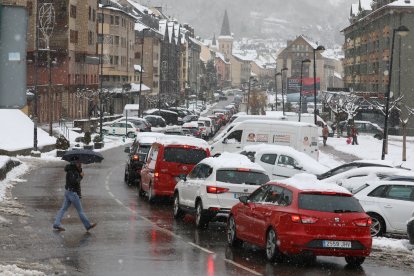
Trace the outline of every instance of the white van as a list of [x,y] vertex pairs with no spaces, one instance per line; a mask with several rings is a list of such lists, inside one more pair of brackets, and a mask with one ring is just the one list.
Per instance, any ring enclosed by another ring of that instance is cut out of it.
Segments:
[[219,133],[213,140],[215,142],[219,140],[227,134],[233,127],[241,122],[249,120],[268,120],[273,121],[286,120],[286,117],[281,114],[279,115],[269,115],[271,116],[263,115],[240,115],[236,118]]
[[271,120],[247,120],[236,125],[225,135],[211,146],[212,155],[224,152],[235,152],[240,151],[247,145],[259,143],[263,143],[290,146],[299,151],[307,154],[317,160],[319,156],[318,145],[318,130],[316,125],[307,123],[299,122],[273,121]]

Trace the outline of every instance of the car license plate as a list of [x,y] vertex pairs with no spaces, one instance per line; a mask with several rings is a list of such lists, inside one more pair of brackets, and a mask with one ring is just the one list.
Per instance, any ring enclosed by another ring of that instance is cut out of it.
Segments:
[[246,196],[249,194],[243,193],[234,193],[234,198],[237,199],[242,196]]
[[336,241],[324,240],[323,243],[323,247],[330,248],[351,248],[352,246],[350,241]]

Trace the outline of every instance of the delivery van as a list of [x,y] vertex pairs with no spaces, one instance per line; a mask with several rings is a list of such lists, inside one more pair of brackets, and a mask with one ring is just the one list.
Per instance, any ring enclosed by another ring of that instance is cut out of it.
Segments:
[[220,139],[211,145],[211,149],[212,155],[224,152],[233,152],[240,151],[247,145],[251,145],[259,143],[266,143],[280,145],[290,146],[299,151],[307,154],[317,160],[319,156],[318,143],[318,130],[316,125],[308,123],[299,122],[264,120],[248,120],[236,124],[233,128]]

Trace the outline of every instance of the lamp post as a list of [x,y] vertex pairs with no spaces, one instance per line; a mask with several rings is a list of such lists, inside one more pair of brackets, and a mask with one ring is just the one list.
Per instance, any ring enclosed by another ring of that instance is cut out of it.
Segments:
[[406,36],[408,34],[409,30],[407,27],[403,25],[395,29],[393,29],[392,38],[391,50],[390,55],[389,76],[388,85],[387,83],[386,100],[385,112],[384,127],[384,134],[383,139],[382,152],[381,159],[384,160],[386,151],[388,136],[388,124],[389,110],[389,106],[391,90],[392,71],[393,63],[393,54],[395,35],[396,33],[402,37]]
[[248,87],[248,97],[247,101],[246,114],[249,114],[250,97],[251,85],[251,81],[255,78],[251,76],[250,78],[249,76]]
[[139,115],[141,118],[143,113],[142,96],[142,88],[143,78],[142,80],[143,72],[143,61],[144,47],[145,35],[145,31],[151,30],[149,28],[145,28],[143,29],[142,30],[141,52],[141,56],[140,75],[140,83],[139,100],[138,98],[139,104]]
[[314,123],[316,126],[317,122],[317,111],[316,113],[317,107],[317,103],[316,99],[317,95],[316,86],[316,52],[321,52],[325,51],[325,47],[321,45],[320,45],[313,49],[313,66],[314,88]]
[[277,111],[277,76],[282,75],[280,74],[282,73],[279,72],[275,73],[275,111]]
[[282,94],[282,107],[283,117],[285,114],[285,108],[284,99],[283,84],[283,71],[287,71],[288,69],[289,68],[285,67],[283,68],[282,68],[280,73],[281,77]]
[[302,105],[302,99],[303,81],[303,64],[308,65],[312,62],[311,61],[310,59],[306,59],[301,61],[301,66],[300,83],[300,89],[299,106],[299,114],[298,118],[299,123],[301,121]]

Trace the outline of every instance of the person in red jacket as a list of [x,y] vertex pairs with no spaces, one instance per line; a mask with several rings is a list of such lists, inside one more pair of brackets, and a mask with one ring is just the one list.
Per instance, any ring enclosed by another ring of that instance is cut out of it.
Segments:
[[327,125],[324,125],[324,126],[322,130],[323,142],[324,146],[326,146],[326,144],[328,137],[329,133],[329,129],[328,129]]
[[352,141],[352,145],[358,145],[357,136],[359,134],[358,131],[354,125],[352,125],[351,130]]

